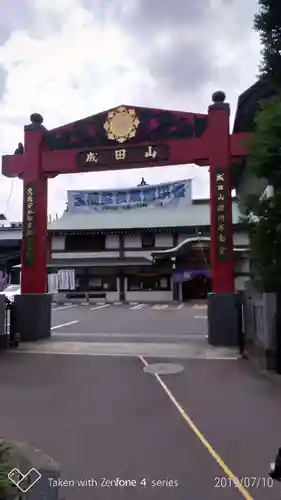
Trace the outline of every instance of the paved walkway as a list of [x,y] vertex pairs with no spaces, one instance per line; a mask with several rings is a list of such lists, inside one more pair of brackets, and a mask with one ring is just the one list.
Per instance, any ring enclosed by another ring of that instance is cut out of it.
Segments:
[[155,339],[149,342],[133,342],[131,337],[129,342],[111,342],[115,339],[114,334],[107,338],[105,334],[100,334],[100,339],[105,341],[99,342],[79,334],[72,337],[67,334],[56,337],[55,333],[55,339],[40,342],[38,344],[30,342],[20,344],[18,351],[29,353],[66,354],[70,355],[75,354],[83,355],[102,356],[106,355],[115,356],[137,356],[174,358],[209,359],[237,359],[238,353],[237,348],[217,347],[210,346],[205,337],[202,338],[185,335],[185,342],[181,343],[169,342],[155,342]]
[[[25,353],[19,351],[2,354],[0,358],[0,429],[3,436],[27,441],[52,455],[61,465],[63,479],[82,481],[86,478],[96,481],[95,486],[89,487],[76,485],[63,490],[66,500],[88,499],[157,500],[239,500],[281,500],[281,487],[266,487],[268,469],[279,445],[281,414],[281,391],[278,385],[256,374],[246,361],[228,361],[176,359],[185,368],[181,373],[156,377],[142,370],[148,360],[138,357],[101,356]],[[119,478],[135,481],[136,487],[102,486],[102,477],[111,480]],[[248,493],[243,487],[235,488],[231,480],[233,471],[246,485],[253,484]],[[150,358],[149,363],[168,361]]]

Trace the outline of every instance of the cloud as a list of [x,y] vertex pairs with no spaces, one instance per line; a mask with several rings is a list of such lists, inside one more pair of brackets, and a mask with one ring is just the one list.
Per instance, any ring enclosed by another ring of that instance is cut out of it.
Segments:
[[[88,116],[123,103],[172,109],[206,112],[213,90],[224,89],[232,109],[232,121],[238,95],[255,80],[259,58],[259,39],[252,29],[252,18],[257,7],[256,0],[198,0],[194,2],[183,0],[172,2],[168,0],[63,0],[56,2],[43,2],[39,0],[2,0],[0,7],[0,118],[1,154],[13,152],[18,142],[23,140],[23,128],[32,112],[40,112],[44,117],[45,127],[52,128]],[[65,175],[49,181],[49,209],[52,213],[61,212],[64,207],[67,189],[136,185],[143,174],[149,183],[192,176],[194,196],[209,196],[208,170],[190,165],[161,168],[92,174]],[[12,181],[0,176],[0,211],[5,210],[10,219],[19,219],[21,215],[21,181],[14,179],[12,193],[9,197]]]
[[4,94],[6,85],[6,80],[8,75],[7,71],[1,68],[0,69],[0,95]]
[[0,3],[0,43],[2,44],[6,42],[12,32],[17,30],[22,29],[26,26],[29,27],[32,16],[32,11],[29,7],[29,0],[21,0],[20,5],[17,0],[5,0]]

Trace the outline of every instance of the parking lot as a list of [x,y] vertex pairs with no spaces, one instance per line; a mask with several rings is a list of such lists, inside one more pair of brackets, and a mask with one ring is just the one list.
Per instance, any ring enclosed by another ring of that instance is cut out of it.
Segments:
[[91,335],[104,334],[110,334],[130,336],[143,335],[149,338],[161,335],[167,339],[172,339],[179,335],[195,335],[202,336],[207,334],[207,310],[205,305],[197,304],[190,306],[186,306],[182,304],[144,304],[140,303],[124,304],[114,304],[74,305],[53,306],[52,311],[52,324],[54,333],[82,333]]
[[[18,350],[5,353],[0,359],[0,396],[1,400],[0,427],[3,436],[26,441],[50,454],[61,465],[62,479],[72,482],[61,491],[66,500],[89,499],[109,499],[194,500],[206,498],[210,500],[280,500],[280,487],[268,481],[269,464],[274,458],[280,444],[278,440],[281,417],[281,392],[279,386],[257,374],[247,361],[238,359],[235,350],[222,350],[209,347],[206,338],[207,331],[206,308],[201,304],[179,307],[175,304],[158,305],[118,304],[107,305],[102,304],[89,306],[52,306],[52,339],[37,343],[21,344]],[[160,376],[149,373],[156,366],[163,372]],[[120,486],[121,479],[132,485],[127,487]]]
[[[91,306],[75,305],[54,306],[52,312],[52,349],[68,352],[74,348],[81,353],[91,350],[96,354],[124,354],[162,356],[162,355],[171,357],[181,355],[189,357],[208,356],[233,357],[233,350],[223,349],[214,351],[207,343],[207,310],[205,304],[195,304],[188,306],[181,304],[116,304],[96,304]],[[50,342],[46,348],[50,349]]]

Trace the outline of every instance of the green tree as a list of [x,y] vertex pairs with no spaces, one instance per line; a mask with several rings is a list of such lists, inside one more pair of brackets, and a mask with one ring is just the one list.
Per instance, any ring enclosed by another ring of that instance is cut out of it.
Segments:
[[281,7],[280,0],[259,0],[259,9],[254,18],[254,29],[259,33],[262,46],[262,60],[260,68],[260,74],[275,90],[275,97],[261,102],[259,111],[255,119],[255,133],[252,140],[250,152],[246,166],[258,179],[267,179],[269,185],[273,186],[273,196],[268,199],[261,199],[257,196],[251,196],[244,200],[249,226],[252,255],[256,280],[264,290],[278,293],[278,299],[281,298]]
[[269,80],[271,84],[280,89],[281,87],[281,69],[280,65],[281,53],[281,15],[280,0],[259,0],[258,3],[259,7],[259,11],[254,17],[254,29],[259,33],[261,42],[263,48],[262,53],[262,62],[260,68],[261,77],[262,76]]
[[260,196],[250,195],[244,202],[249,226],[252,256],[256,273],[256,278],[264,290],[279,293],[281,289],[281,100],[278,96],[266,101],[261,104],[261,109],[255,120],[255,132],[251,145],[251,153],[247,161],[247,168],[258,178],[266,178],[269,184],[273,186],[273,197],[260,199]]
[[277,300],[276,331],[276,371],[281,374],[281,7],[280,0],[259,0],[259,10],[254,19],[254,29],[259,33],[262,46],[262,59],[260,69],[260,77],[275,90],[275,97],[259,103],[260,108],[255,119],[255,133],[252,140],[250,154],[247,160],[247,167],[258,179],[266,179],[273,190],[272,196],[268,198],[262,198],[255,196],[250,196],[244,203],[249,224],[250,238],[255,279],[264,291],[275,292]]
[[10,448],[0,439],[0,500],[10,500],[18,498],[18,491],[8,478],[8,474],[12,468],[9,457],[10,453]]

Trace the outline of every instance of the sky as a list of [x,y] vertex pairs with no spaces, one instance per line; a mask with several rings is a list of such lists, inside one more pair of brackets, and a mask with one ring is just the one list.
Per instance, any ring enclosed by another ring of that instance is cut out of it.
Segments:
[[[253,16],[258,7],[256,0],[49,0],[0,0],[0,155],[13,153],[19,142],[23,142],[23,126],[28,124],[30,113],[37,112],[43,114],[45,127],[50,129],[123,104],[206,113],[212,93],[217,90],[224,90],[231,107],[231,122],[235,115],[238,96],[257,79],[260,56],[259,36],[252,30]],[[142,177],[150,184],[188,178],[193,178],[193,197],[209,197],[208,168],[186,165],[124,171],[63,175],[49,181],[48,210],[51,215],[64,211],[67,189],[98,189],[135,186]],[[12,221],[21,220],[22,204],[22,180],[12,180],[0,175],[0,210]]]

